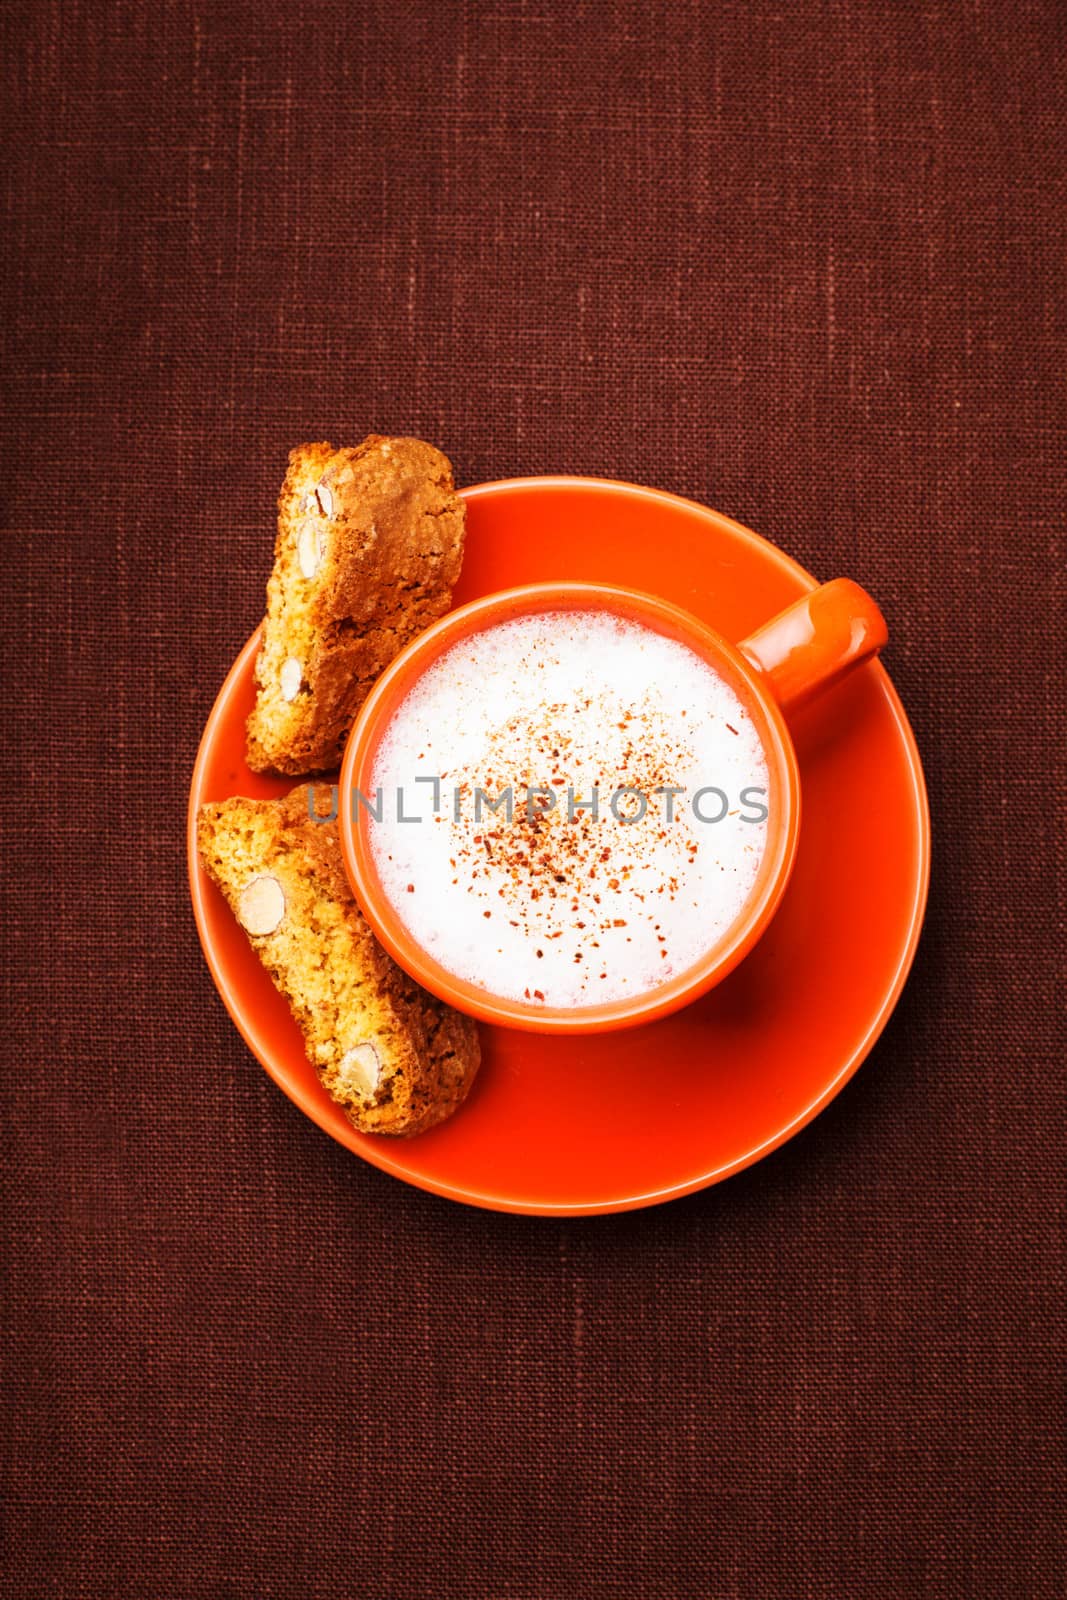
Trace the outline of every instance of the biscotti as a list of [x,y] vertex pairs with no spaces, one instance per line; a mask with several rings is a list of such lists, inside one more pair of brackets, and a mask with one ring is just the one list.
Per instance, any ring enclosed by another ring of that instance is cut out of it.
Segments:
[[256,700],[247,725],[247,759],[250,769],[300,776],[336,769],[352,719],[381,671],[406,643],[449,608],[462,560],[466,510],[454,487],[450,462],[439,450],[422,440],[371,435],[356,447],[335,450],[328,443],[306,444],[293,451],[279,500],[274,567],[267,587],[268,609],[255,670]]
[[[263,801],[235,798],[203,806],[197,818],[200,861],[226,898],[274,982],[287,999],[323,1085],[362,1132],[412,1136],[447,1118],[464,1101],[479,1066],[479,1042],[474,1022],[421,989],[380,947],[357,907],[344,873],[336,823],[310,819],[308,788],[303,785],[281,800]],[[328,808],[330,792],[324,787],[318,797],[322,811]]]

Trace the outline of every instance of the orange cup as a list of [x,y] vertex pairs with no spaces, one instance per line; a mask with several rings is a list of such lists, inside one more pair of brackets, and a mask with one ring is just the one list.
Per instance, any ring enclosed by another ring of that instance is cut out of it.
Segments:
[[[338,809],[344,861],[355,895],[380,942],[409,974],[439,998],[488,1023],[546,1033],[602,1032],[650,1022],[684,1006],[717,984],[742,960],[768,926],[788,884],[795,857],[800,825],[800,785],[796,756],[787,725],[787,715],[878,652],[887,640],[886,624],[875,602],[854,582],[838,578],[804,596],[736,645],[680,608],[638,591],[598,584],[535,584],[494,594],[453,611],[420,635],[385,670],[361,709],[349,737],[341,770]],[[621,616],[688,646],[725,680],[743,703],[761,740],[769,772],[767,835],[757,877],[739,915],[697,963],[654,988],[615,1002],[565,1009],[500,997],[454,974],[416,943],[385,892],[377,872],[370,841],[373,822],[366,807],[351,804],[357,789],[368,794],[378,746],[399,706],[424,672],[459,640],[521,615],[570,610],[599,610]]]

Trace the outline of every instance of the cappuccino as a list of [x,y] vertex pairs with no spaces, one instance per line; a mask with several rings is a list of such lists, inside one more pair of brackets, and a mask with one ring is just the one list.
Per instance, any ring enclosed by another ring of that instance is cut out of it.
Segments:
[[413,939],[452,974],[505,999],[570,1010],[629,999],[658,988],[700,960],[739,916],[754,886],[766,839],[768,765],[759,737],[745,706],[728,683],[689,646],[619,614],[590,609],[548,611],[498,623],[453,645],[420,677],[394,714],[377,749],[371,780],[370,848],[382,888]]

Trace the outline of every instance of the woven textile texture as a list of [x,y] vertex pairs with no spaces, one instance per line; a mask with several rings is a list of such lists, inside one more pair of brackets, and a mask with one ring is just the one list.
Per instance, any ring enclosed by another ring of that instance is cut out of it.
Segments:
[[[335,1600],[592,1600],[1059,1599],[1061,1465],[1063,1034],[1056,1012],[1062,969],[1062,546],[1065,11],[1041,0],[496,1],[8,0],[3,9],[4,671],[5,711],[2,1596],[18,1600]],[[925,935],[901,1005],[866,1066],[806,1132],[737,1179],[661,1209],[588,1221],[507,1217],[466,1209],[404,1186],[338,1148],[278,1092],[232,1028],[201,957],[184,881],[183,812],[198,735],[222,678],[260,613],[274,504],[289,447],[306,438],[353,442],[372,429],[425,435],[449,451],[461,482],[556,471],[616,477],[684,493],[754,526],[823,578],[847,572],[880,597],[894,633],[888,663],[924,752],[934,818],[934,879]]]

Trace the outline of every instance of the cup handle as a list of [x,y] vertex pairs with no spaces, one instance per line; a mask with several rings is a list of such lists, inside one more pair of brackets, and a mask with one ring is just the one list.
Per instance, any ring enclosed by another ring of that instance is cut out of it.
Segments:
[[860,586],[848,579],[835,579],[811,591],[755,631],[737,646],[748,661],[769,679],[769,687],[783,711],[798,708],[865,661],[876,655],[889,639],[886,623],[876,603]]

